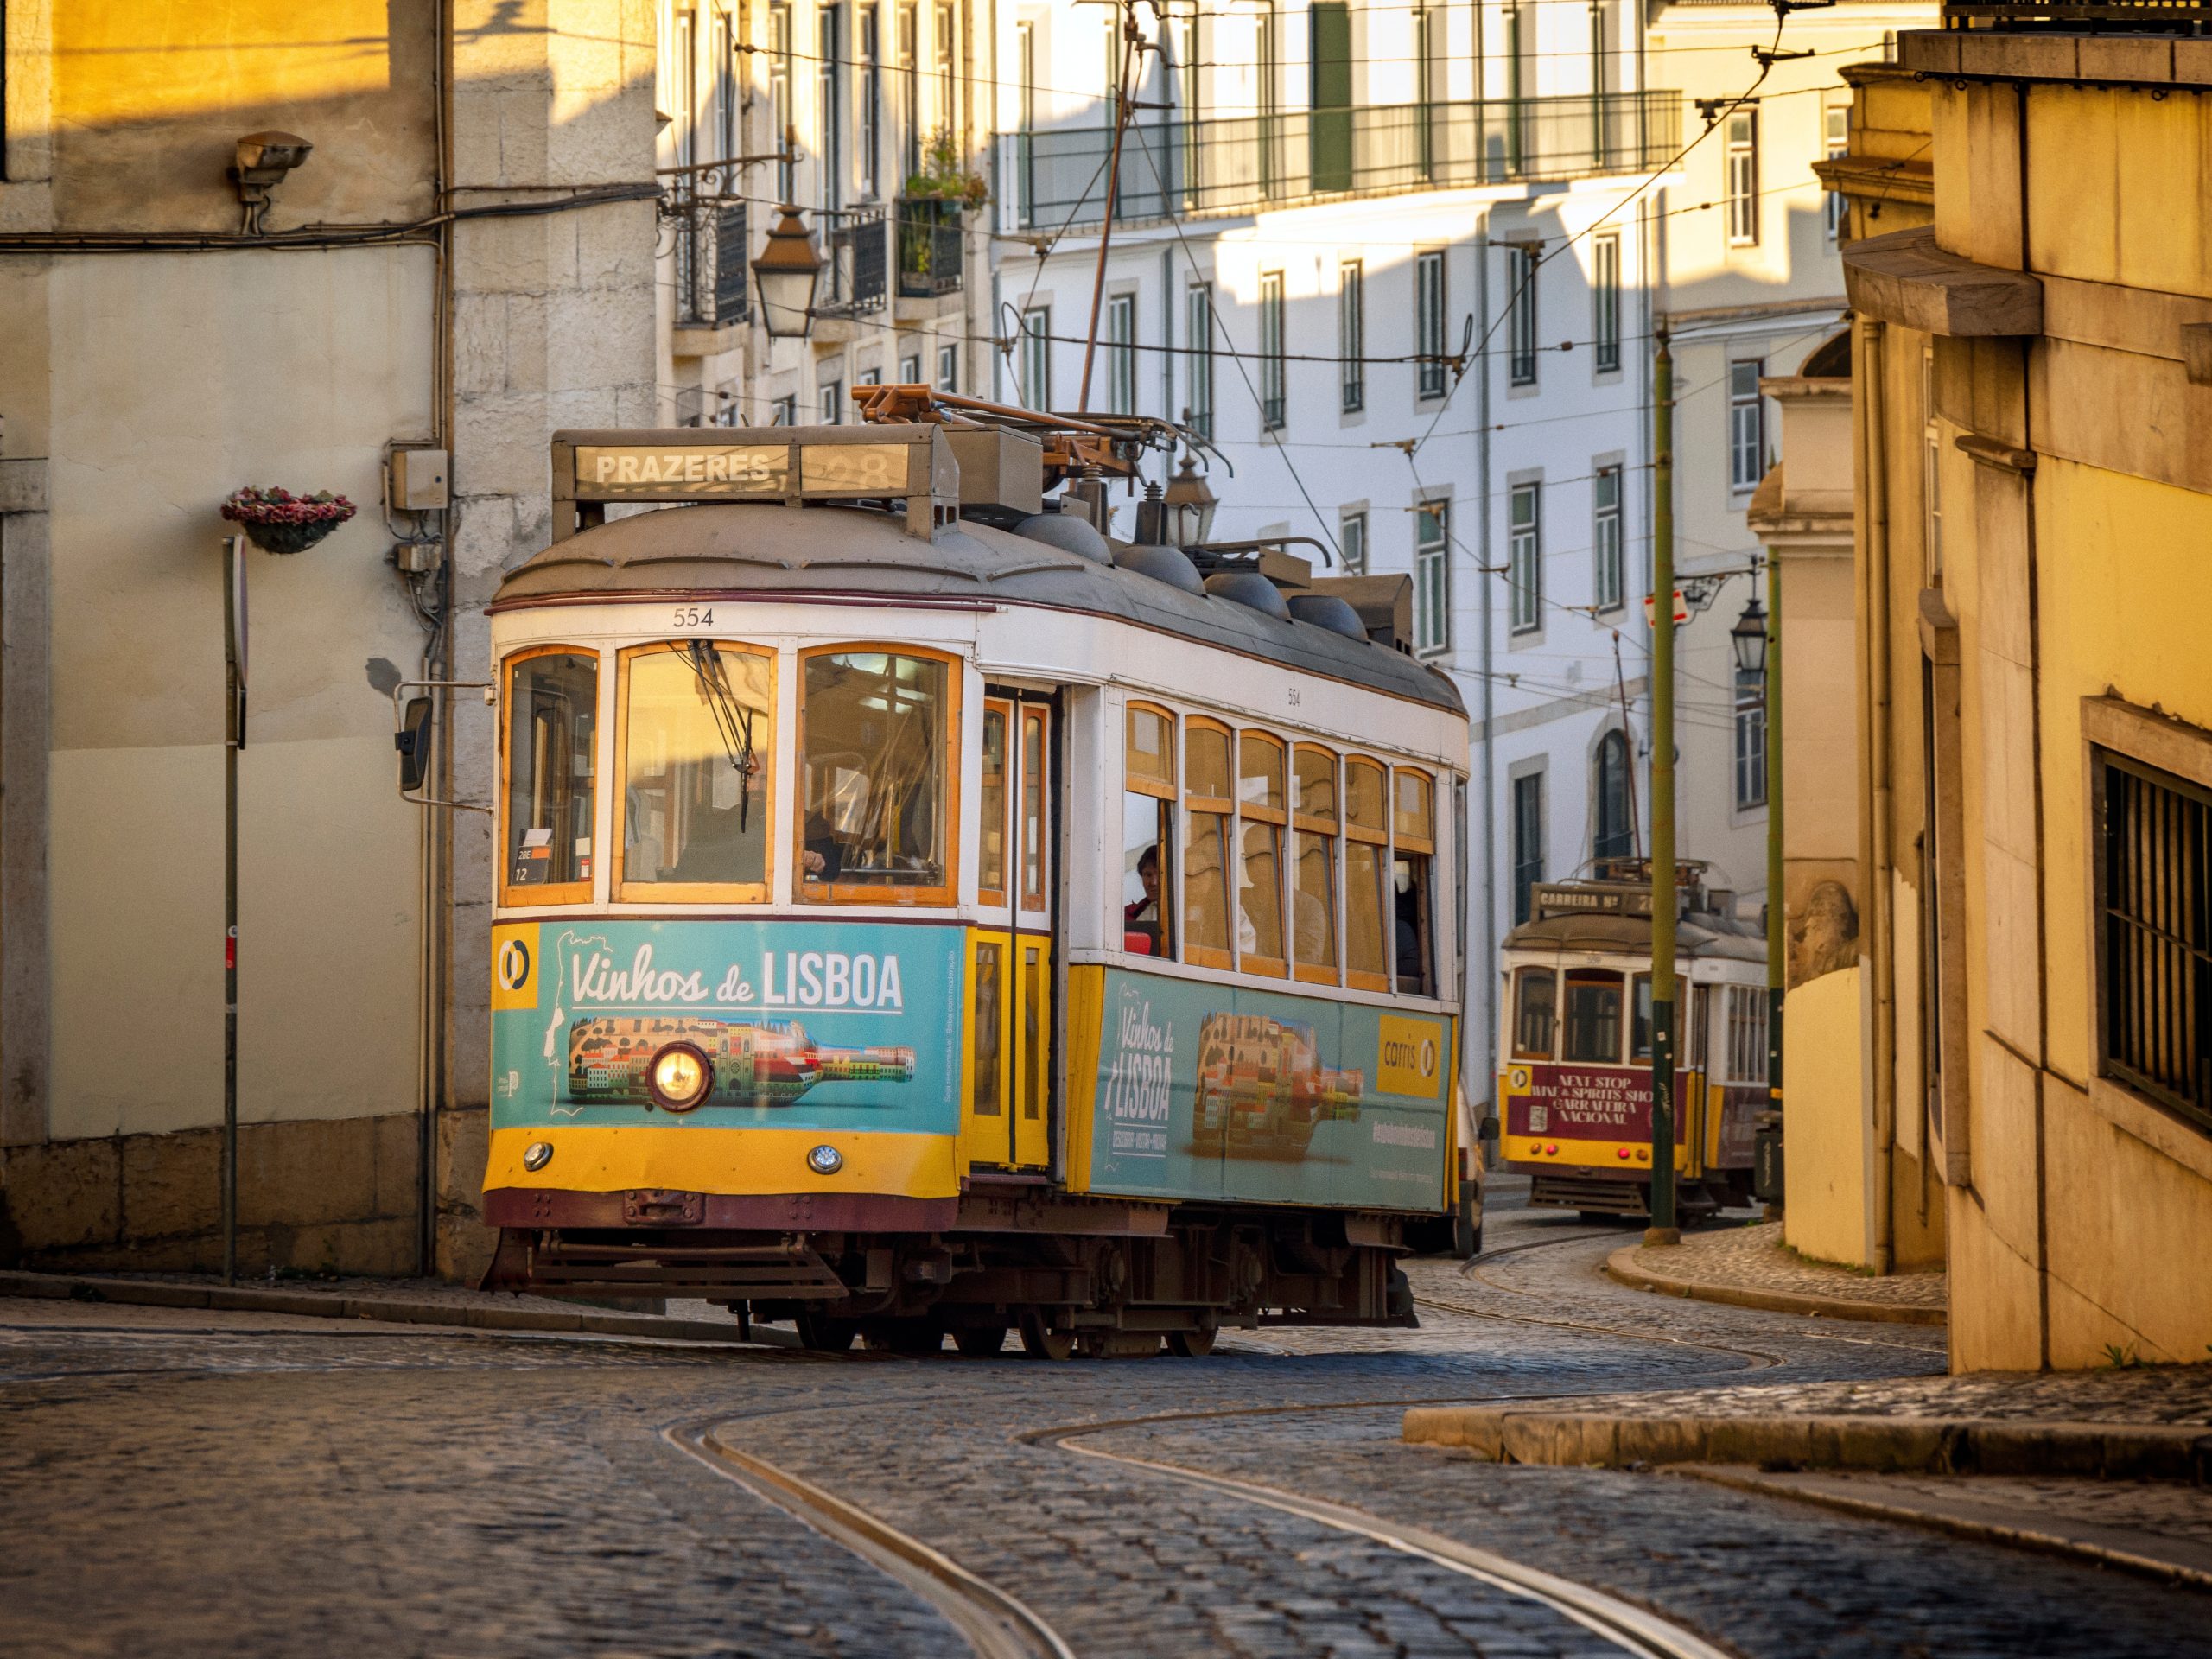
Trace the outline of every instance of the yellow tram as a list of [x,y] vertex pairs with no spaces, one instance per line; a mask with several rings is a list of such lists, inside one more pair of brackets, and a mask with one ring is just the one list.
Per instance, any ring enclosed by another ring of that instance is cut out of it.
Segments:
[[[1531,1176],[1530,1204],[1621,1217],[1648,1215],[1651,1166],[1651,888],[1646,861],[1602,860],[1598,880],[1535,886],[1529,918],[1502,941],[1503,1007],[1508,1013],[1498,1084],[1501,1154],[1506,1166]],[[1707,891],[1702,865],[1686,861],[1678,868],[1677,975],[1686,1012],[1675,1085],[1677,1199],[1686,1214],[1750,1202],[1756,1120],[1768,1107],[1764,938],[1759,927],[1734,916],[1732,895]]]
[[1393,645],[1387,594],[1374,632],[1338,585],[1277,550],[1164,546],[1155,507],[1141,543],[1109,541],[1096,482],[1047,500],[1046,483],[1085,467],[1128,473],[1140,431],[957,404],[901,387],[892,420],[859,427],[568,432],[555,442],[555,540],[505,580],[490,611],[500,738],[487,1217],[502,1233],[489,1283],[557,1294],[703,1296],[757,1319],[794,1319],[808,1344],[994,1352],[1015,1329],[1032,1354],[1208,1349],[1217,1328],[1268,1323],[1412,1324],[1399,1256],[1465,1234],[1459,1069],[1466,717],[1451,683]]

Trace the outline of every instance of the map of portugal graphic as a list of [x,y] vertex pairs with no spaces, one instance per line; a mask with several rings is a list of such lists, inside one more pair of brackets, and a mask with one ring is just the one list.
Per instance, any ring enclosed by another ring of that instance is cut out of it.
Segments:
[[653,1103],[647,1081],[653,1060],[673,1043],[696,1047],[709,1062],[713,1080],[702,1103],[728,1105],[789,1105],[819,1084],[844,1081],[909,1084],[916,1073],[915,1051],[906,1046],[839,1049],[817,1046],[802,1025],[788,1021],[735,1022],[683,1015],[594,1016],[574,1020],[569,1029],[568,1092],[571,1100],[583,1103],[648,1106]]
[[1297,1160],[1305,1158],[1317,1127],[1324,1122],[1357,1120],[1365,1083],[1363,1071],[1334,1070],[1321,1064],[1315,1030],[1263,1015],[1217,1013],[1209,1015],[1200,1031],[1192,1149],[1202,1154]]

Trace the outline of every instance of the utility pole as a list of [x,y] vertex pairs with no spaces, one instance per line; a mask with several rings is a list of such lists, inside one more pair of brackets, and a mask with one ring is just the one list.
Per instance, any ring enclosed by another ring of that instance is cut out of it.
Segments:
[[1118,179],[1127,128],[1134,109],[1130,77],[1142,47],[1142,37],[1135,22],[1134,0],[1122,0],[1119,7],[1122,59],[1117,69],[1113,128],[1107,172],[1105,207],[1101,227],[1077,411],[1087,413],[1098,332],[1105,275],[1118,196]]
[[1675,877],[1674,534],[1672,437],[1674,409],[1673,361],[1668,335],[1659,332],[1654,385],[1655,416],[1651,780],[1652,1002],[1650,1224],[1644,1237],[1648,1244],[1679,1244],[1675,1186],[1675,968],[1677,903]]

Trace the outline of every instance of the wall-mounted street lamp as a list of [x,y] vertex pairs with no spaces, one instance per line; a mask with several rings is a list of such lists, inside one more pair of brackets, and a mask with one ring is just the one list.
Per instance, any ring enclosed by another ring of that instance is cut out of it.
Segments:
[[270,190],[306,159],[314,146],[296,135],[266,130],[238,138],[235,147],[235,163],[227,173],[236,186],[243,210],[242,233],[251,237],[265,234],[263,220],[270,202]]
[[772,338],[805,339],[810,331],[814,298],[823,264],[797,207],[786,205],[779,209],[783,217],[770,232],[762,253],[752,262],[766,331]]
[[1164,501],[1166,512],[1167,541],[1178,547],[1192,547],[1207,542],[1218,502],[1202,474],[1197,472],[1192,457],[1187,451],[1183,457],[1179,472],[1165,488]]
[[1763,676],[1764,671],[1768,635],[1766,614],[1758,597],[1754,594],[1730,632],[1738,671],[1747,677]]

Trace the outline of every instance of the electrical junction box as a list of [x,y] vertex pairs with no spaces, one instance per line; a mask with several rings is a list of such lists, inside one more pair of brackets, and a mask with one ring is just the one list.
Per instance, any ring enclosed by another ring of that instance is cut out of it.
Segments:
[[442,511],[449,505],[448,454],[445,449],[422,448],[395,448],[391,455],[388,497],[393,509],[410,512]]

